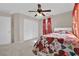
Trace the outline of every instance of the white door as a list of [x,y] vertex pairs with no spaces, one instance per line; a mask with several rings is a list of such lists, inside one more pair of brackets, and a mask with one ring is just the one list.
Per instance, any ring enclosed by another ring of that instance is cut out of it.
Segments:
[[11,43],[11,18],[10,17],[6,17],[0,16],[0,44],[7,44]]

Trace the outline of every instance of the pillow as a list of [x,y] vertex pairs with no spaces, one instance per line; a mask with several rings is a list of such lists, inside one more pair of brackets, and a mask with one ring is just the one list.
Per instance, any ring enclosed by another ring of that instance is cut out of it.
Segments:
[[70,28],[55,28],[54,31],[55,32],[63,34],[71,32],[73,30]]

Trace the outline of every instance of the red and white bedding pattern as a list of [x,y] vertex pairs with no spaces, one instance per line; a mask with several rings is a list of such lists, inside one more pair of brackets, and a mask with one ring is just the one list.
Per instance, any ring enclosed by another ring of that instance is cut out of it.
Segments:
[[79,39],[71,33],[64,33],[64,34],[61,32],[55,32],[53,33],[41,36],[40,38],[35,44],[32,51],[33,51],[34,54],[40,56],[78,56],[79,54]]

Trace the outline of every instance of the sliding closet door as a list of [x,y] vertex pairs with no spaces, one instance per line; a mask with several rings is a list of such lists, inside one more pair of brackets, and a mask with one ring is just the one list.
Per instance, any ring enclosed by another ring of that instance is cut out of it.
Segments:
[[7,44],[11,43],[11,18],[9,17],[4,17],[0,16],[0,44]]
[[24,19],[24,40],[28,40],[33,39],[38,37],[38,22],[34,20],[26,19]]

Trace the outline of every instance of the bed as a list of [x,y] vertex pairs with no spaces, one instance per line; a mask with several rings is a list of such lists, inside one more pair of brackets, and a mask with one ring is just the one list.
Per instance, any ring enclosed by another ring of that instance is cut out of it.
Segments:
[[42,56],[78,56],[79,54],[79,40],[75,35],[70,32],[62,30],[60,31],[55,31],[52,33],[44,35],[41,36],[39,40],[38,38],[38,41],[34,44],[33,49],[34,50],[32,50],[35,55]]

